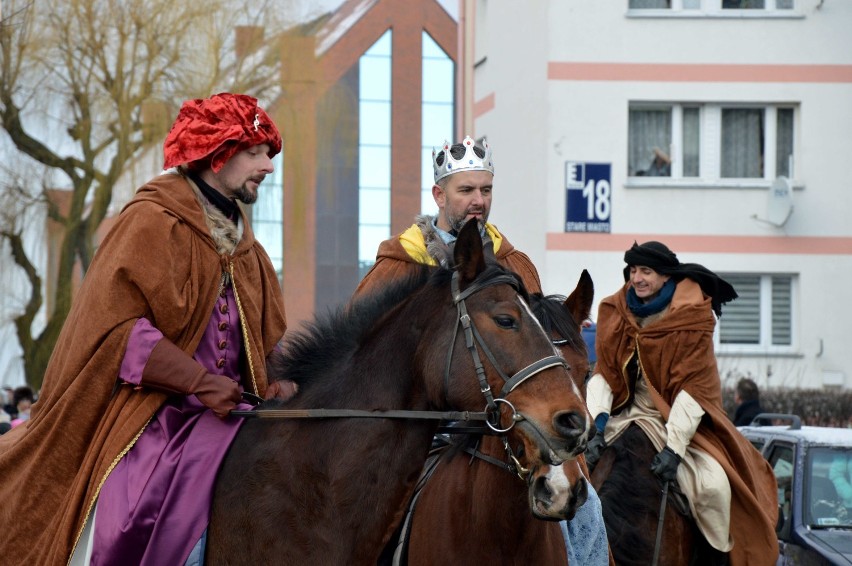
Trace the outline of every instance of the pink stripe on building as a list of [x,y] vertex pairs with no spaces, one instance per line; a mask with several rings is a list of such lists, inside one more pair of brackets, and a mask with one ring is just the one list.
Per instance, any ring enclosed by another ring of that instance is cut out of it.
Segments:
[[475,102],[473,108],[473,114],[474,118],[478,118],[482,115],[494,109],[495,107],[495,95],[496,94],[492,93]]
[[548,80],[590,81],[642,81],[665,82],[744,82],[767,83],[779,82],[788,83],[852,83],[852,65],[766,65],[724,64],[617,63],[595,62],[566,62],[550,61],[548,65]]
[[655,234],[610,234],[588,233],[547,233],[546,247],[547,251],[576,251],[580,252],[611,251],[621,252],[627,249],[636,241],[640,243],[652,240],[662,241],[672,249],[682,252],[740,254],[789,254],[818,255],[852,255],[852,237],[770,236],[719,236],[697,235]]

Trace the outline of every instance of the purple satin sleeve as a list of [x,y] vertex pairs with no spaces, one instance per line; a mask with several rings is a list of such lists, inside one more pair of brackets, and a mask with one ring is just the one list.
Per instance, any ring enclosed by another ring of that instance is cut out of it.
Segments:
[[123,381],[135,385],[140,384],[143,371],[153,349],[164,335],[145,318],[139,318],[132,329],[123,360],[119,372],[119,378]]

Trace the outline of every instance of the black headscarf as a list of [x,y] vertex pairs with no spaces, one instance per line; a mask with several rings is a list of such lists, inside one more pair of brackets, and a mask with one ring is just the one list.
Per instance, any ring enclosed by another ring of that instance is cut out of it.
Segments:
[[721,318],[721,305],[739,297],[732,285],[702,265],[691,263],[681,263],[677,258],[676,254],[663,244],[656,241],[650,241],[640,245],[635,242],[631,248],[625,252],[624,259],[627,265],[624,270],[625,282],[629,279],[630,266],[646,266],[661,274],[670,276],[676,281],[688,278],[699,284],[703,293],[711,298],[712,307],[717,316]]

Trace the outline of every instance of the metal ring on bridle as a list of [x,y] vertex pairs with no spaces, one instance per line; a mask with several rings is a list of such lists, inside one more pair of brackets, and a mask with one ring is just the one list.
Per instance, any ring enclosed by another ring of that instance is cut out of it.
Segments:
[[[518,414],[511,402],[503,398],[498,398],[494,400],[496,410],[489,413],[489,417],[486,421],[487,426],[493,431],[497,433],[505,433],[511,430],[515,424],[517,419],[516,418]],[[496,405],[499,403],[505,403],[512,411],[512,415],[511,424],[505,429],[499,427],[500,412]],[[491,420],[491,415],[497,415],[497,422],[495,425]],[[489,409],[486,406],[486,411]]]

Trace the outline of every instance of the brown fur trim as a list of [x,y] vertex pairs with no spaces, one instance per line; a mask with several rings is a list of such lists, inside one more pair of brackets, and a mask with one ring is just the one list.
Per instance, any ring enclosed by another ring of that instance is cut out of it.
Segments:
[[238,219],[236,224],[230,220],[217,208],[210,203],[203,195],[198,187],[190,178],[185,176],[195,195],[205,212],[205,221],[210,231],[211,236],[216,244],[218,253],[230,255],[234,251],[242,236],[243,229],[241,223],[241,218]]

